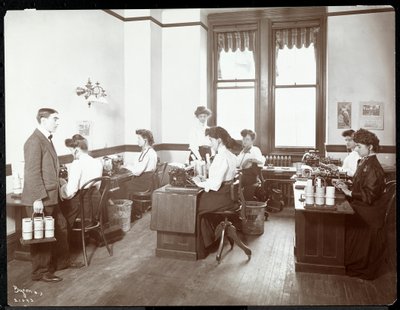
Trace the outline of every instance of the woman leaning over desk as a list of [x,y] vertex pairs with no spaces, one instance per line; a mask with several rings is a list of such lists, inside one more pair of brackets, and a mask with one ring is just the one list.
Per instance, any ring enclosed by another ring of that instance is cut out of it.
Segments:
[[229,149],[236,143],[224,128],[218,126],[209,128],[206,132],[210,140],[211,146],[216,153],[215,157],[209,169],[209,177],[206,179],[198,176],[193,179],[197,186],[204,188],[204,192],[200,195],[198,205],[198,212],[197,221],[199,230],[197,235],[198,245],[198,258],[203,258],[207,256],[208,252],[206,248],[211,246],[215,241],[214,230],[219,221],[217,222],[212,218],[203,216],[204,214],[215,211],[234,210],[234,206],[231,199],[230,192],[230,185],[234,178],[236,173],[236,164],[237,158]]
[[[68,238],[71,239],[71,230],[78,215],[79,211],[79,193],[85,190],[82,185],[91,180],[102,176],[103,168],[101,162],[97,159],[95,159],[88,154],[88,141],[83,136],[76,134],[71,138],[65,140],[65,144],[69,149],[74,157],[73,161],[68,169],[68,183],[64,179],[60,179],[61,186],[60,191],[61,197],[63,201],[60,204],[60,209],[67,221],[68,227]],[[95,201],[100,201],[100,194],[97,190],[93,195]],[[99,190],[100,183],[96,184]],[[88,199],[88,195],[85,195],[85,199]]]
[[384,172],[376,156],[376,152],[379,147],[379,140],[375,134],[364,129],[360,129],[354,133],[355,149],[360,154],[360,158],[353,180],[351,188],[341,181],[335,185],[342,190],[355,212],[354,215],[346,217],[346,234],[345,259],[346,273],[351,276],[354,276],[365,279],[373,279],[377,277],[384,258],[386,243],[385,232],[383,228],[385,214],[387,205],[386,196],[384,195],[385,183]]

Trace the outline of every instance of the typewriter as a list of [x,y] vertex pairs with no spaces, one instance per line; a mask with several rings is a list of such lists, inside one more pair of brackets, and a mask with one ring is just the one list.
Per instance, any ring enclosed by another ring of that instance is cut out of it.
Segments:
[[196,184],[192,181],[193,173],[193,167],[186,168],[182,168],[174,167],[169,171],[169,184],[174,187],[190,188],[197,187]]

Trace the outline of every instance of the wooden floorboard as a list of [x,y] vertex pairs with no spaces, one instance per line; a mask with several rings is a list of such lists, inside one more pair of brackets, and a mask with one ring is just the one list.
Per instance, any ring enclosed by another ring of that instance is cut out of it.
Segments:
[[[97,248],[92,245],[88,246],[88,251],[93,254],[90,266],[79,270],[64,270],[56,273],[65,279],[59,283],[51,284],[30,280],[31,262],[15,261],[8,262],[8,289],[9,305],[14,306],[162,306],[185,305],[189,306],[204,305],[380,305],[391,304],[396,298],[396,272],[393,267],[378,279],[369,281],[343,276],[295,272],[293,247],[294,233],[294,209],[285,208],[282,212],[270,215],[264,226],[264,234],[256,236],[239,235],[252,250],[252,257],[249,261],[243,251],[235,245],[231,252],[229,244],[225,245],[222,263],[218,264],[213,253],[203,260],[191,261],[160,257],[155,257],[156,232],[149,230],[150,213],[144,214],[143,218],[134,223],[123,239],[113,244],[114,255],[110,257],[105,247]],[[31,290],[25,293],[32,301],[23,301],[21,289]]]

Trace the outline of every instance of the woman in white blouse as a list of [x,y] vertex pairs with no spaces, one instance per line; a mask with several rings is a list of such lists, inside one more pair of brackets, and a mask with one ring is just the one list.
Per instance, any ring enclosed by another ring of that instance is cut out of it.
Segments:
[[351,151],[346,157],[343,161],[342,167],[337,167],[333,164],[331,164],[327,165],[333,169],[338,169],[339,171],[346,172],[347,176],[353,177],[357,168],[358,164],[358,160],[360,159],[359,153],[355,151],[356,144],[353,139],[353,136],[355,131],[351,129],[342,132],[342,135],[344,139],[346,144],[346,148]]
[[258,181],[258,177],[260,170],[265,163],[265,159],[262,154],[260,149],[253,145],[256,137],[256,133],[249,129],[243,129],[241,132],[243,149],[242,150],[237,157],[237,168],[242,171],[242,184],[244,188],[243,194],[246,200],[254,200],[253,198],[255,190],[255,185]]
[[203,159],[204,161],[207,153],[211,154],[211,148],[209,139],[205,136],[205,130],[208,128],[207,123],[208,118],[212,115],[212,112],[204,106],[198,106],[194,113],[197,119],[196,123],[191,132],[189,148],[191,152],[189,156],[189,163],[193,160],[192,156],[199,160]]
[[142,129],[138,129],[136,132],[138,144],[141,148],[141,152],[137,159],[134,161],[133,165],[125,165],[124,167],[132,172],[134,176],[131,181],[124,183],[123,185],[125,193],[135,192],[140,191],[146,191],[151,185],[153,172],[156,170],[157,164],[157,153],[153,148],[154,140],[152,132],[150,130]]
[[204,192],[200,195],[198,205],[198,214],[197,223],[199,223],[197,236],[198,244],[197,248],[198,254],[198,258],[204,258],[207,254],[207,247],[211,246],[215,241],[214,228],[220,222],[215,219],[203,216],[204,214],[215,211],[231,210],[235,208],[230,196],[230,183],[235,178],[237,157],[228,149],[233,147],[236,142],[231,137],[227,131],[221,127],[210,127],[207,131],[211,146],[216,153],[215,157],[209,169],[209,177],[206,179],[202,177],[198,176],[193,179],[197,186],[204,188]]
[[[68,168],[68,183],[64,179],[60,179],[61,186],[60,193],[62,201],[60,205],[61,210],[68,223],[69,237],[70,235],[71,229],[79,212],[79,192],[86,189],[81,188],[87,181],[102,176],[103,167],[101,161],[88,155],[88,142],[83,136],[76,134],[70,139],[66,139],[65,144],[69,149],[74,157],[73,161]],[[98,191],[95,195],[96,195],[100,198]],[[100,188],[100,183],[98,185]]]

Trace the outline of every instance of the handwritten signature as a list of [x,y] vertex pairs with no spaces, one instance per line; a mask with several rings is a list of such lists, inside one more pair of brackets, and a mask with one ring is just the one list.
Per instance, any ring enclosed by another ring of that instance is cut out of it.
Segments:
[[22,296],[22,298],[15,298],[14,296],[14,302],[28,302],[26,303],[34,302],[34,299],[31,297],[38,296],[43,296],[43,294],[41,291],[31,290],[32,289],[19,288],[15,285],[13,285],[14,293],[15,294],[21,294]]

